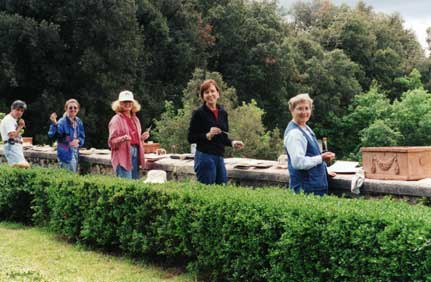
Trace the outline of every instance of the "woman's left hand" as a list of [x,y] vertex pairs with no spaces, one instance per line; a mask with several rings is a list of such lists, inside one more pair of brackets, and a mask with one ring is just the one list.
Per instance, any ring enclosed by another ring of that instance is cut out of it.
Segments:
[[70,146],[74,148],[80,147],[79,146],[79,139],[74,139],[70,142]]
[[328,169],[328,176],[332,178],[336,176],[337,175],[336,172],[332,171],[329,171]]
[[147,140],[150,136],[150,133],[147,131],[145,131],[141,136],[141,140],[143,141]]

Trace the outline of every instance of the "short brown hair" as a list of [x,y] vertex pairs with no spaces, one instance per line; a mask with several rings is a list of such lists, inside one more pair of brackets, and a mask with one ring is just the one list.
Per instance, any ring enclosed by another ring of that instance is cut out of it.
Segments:
[[200,86],[200,95],[201,99],[203,98],[203,94],[206,90],[210,88],[211,85],[215,85],[214,86],[217,90],[219,94],[221,94],[220,90],[215,80],[211,79],[206,79],[208,80],[203,81],[201,85]]
[[289,111],[291,111],[292,112],[298,104],[304,102],[308,102],[311,110],[313,107],[313,101],[310,97],[308,93],[301,93],[303,94],[299,94],[291,98],[288,103],[289,107]]

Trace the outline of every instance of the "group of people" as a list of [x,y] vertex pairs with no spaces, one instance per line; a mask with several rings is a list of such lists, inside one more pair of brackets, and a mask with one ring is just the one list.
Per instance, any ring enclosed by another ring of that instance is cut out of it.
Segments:
[[[230,140],[229,135],[229,128],[228,115],[222,106],[217,103],[221,93],[216,81],[210,79],[204,81],[200,87],[201,106],[193,112],[188,131],[188,142],[197,144],[194,161],[194,168],[198,181],[205,184],[226,184],[228,179],[224,159],[225,146],[229,146],[239,150],[245,146],[241,140]],[[303,192],[322,196],[328,192],[328,176],[335,176],[331,173],[328,173],[326,163],[334,159],[335,154],[331,152],[322,153],[315,135],[311,128],[306,125],[312,114],[313,101],[308,94],[299,94],[289,100],[289,108],[292,118],[285,131],[284,138],[284,145],[288,158],[288,168],[290,175],[290,187],[296,192]],[[112,103],[112,109],[115,113],[109,123],[108,145],[111,150],[111,161],[113,169],[118,177],[133,179],[139,179],[139,167],[145,167],[145,161],[143,144],[150,136],[149,130],[143,132],[139,119],[135,115],[141,108],[140,104],[135,100],[132,92],[127,90],[119,93],[118,99]],[[85,134],[83,122],[77,115],[81,106],[76,99],[68,99],[65,104],[63,116],[58,120],[56,112],[50,115],[51,124],[49,129],[48,136],[57,141],[57,155],[60,167],[76,172],[79,161],[79,148],[83,146],[85,141]],[[4,143],[4,152],[9,164],[14,165],[26,162],[23,153],[21,131],[25,126],[25,121],[21,118],[27,107],[24,101],[17,100],[11,104],[11,111],[2,121],[0,125],[1,136]]]

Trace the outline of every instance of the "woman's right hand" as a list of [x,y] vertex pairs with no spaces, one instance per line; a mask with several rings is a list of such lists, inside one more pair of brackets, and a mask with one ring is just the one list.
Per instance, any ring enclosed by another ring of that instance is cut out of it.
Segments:
[[50,120],[55,126],[57,123],[57,115],[54,111],[53,114],[52,112],[50,116]]
[[329,152],[325,152],[321,154],[322,158],[322,160],[327,162],[328,161],[332,161],[335,157],[335,153]]
[[74,140],[70,142],[70,146],[74,148],[80,147],[79,146],[79,139],[74,139]]
[[131,139],[132,138],[128,135],[124,135],[121,139],[121,143],[122,142],[130,141]]
[[209,132],[206,135],[208,140],[211,140],[214,136],[219,134],[223,132],[222,131],[220,128],[216,127],[211,127]]

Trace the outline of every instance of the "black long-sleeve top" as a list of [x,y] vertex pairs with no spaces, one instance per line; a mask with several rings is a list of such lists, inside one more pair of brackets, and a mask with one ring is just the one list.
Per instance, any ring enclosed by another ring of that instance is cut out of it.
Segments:
[[223,131],[228,132],[229,130],[227,113],[222,106],[218,105],[217,106],[219,113],[217,121],[214,115],[208,107],[204,104],[193,112],[188,132],[188,139],[189,143],[197,143],[197,150],[204,153],[223,156],[225,146],[231,146],[232,141],[228,137],[227,133],[222,133],[214,136],[211,140],[207,139],[206,135],[210,130],[211,127],[218,127]]

